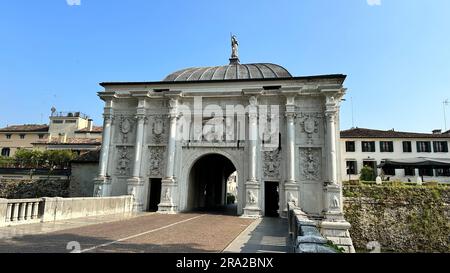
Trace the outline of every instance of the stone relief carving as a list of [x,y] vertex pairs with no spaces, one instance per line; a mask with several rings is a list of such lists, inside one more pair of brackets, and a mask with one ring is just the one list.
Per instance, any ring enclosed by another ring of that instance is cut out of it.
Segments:
[[98,185],[96,188],[94,196],[97,197],[101,197],[102,195],[102,185]]
[[203,133],[205,141],[210,141],[208,142],[217,141],[222,141],[224,132],[223,133],[223,128],[224,118],[222,117],[214,117],[209,119],[208,119],[205,123],[203,127]]
[[165,148],[163,147],[151,147],[150,149],[149,170],[149,175],[153,177],[162,177],[163,175],[164,154]]
[[312,180],[316,181],[321,179],[321,156],[320,149],[316,148],[302,148],[301,151],[301,174],[302,180]]
[[225,140],[234,140],[234,124],[232,118],[229,118],[229,117],[225,119]]
[[165,139],[166,127],[165,117],[164,119],[163,115],[157,115],[153,117],[152,132],[152,142],[158,144],[162,143]]
[[290,202],[294,203],[295,206],[298,206],[298,199],[294,196],[292,192],[289,192],[288,198],[288,202]]
[[119,147],[118,150],[119,157],[117,161],[117,170],[119,175],[123,175],[124,176],[129,175],[130,169],[130,163],[129,152],[127,147]]
[[300,118],[298,120],[300,124],[300,128],[301,132],[306,134],[308,144],[313,144],[313,137],[316,136],[316,138],[319,132],[319,128],[320,120],[322,117],[321,113],[316,112],[314,113],[302,113],[300,114]]
[[331,208],[334,209],[339,209],[340,207],[339,203],[339,199],[335,194],[332,199],[332,201]]
[[264,176],[266,177],[275,178],[279,178],[280,174],[280,168],[281,154],[279,150],[275,150],[273,151],[268,151],[264,152]]
[[133,123],[132,119],[129,118],[122,115],[120,118],[120,120],[119,127],[122,139],[122,143],[127,143],[129,138],[129,133],[132,131]]
[[164,192],[163,199],[164,202],[167,203],[172,203],[172,199],[170,191],[170,188],[166,188]]
[[249,204],[252,204],[253,205],[257,203],[257,198],[253,191],[249,190],[248,193],[248,200]]

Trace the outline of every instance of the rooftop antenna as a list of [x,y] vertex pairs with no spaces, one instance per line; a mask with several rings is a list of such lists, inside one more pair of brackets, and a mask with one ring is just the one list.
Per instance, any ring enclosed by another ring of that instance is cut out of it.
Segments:
[[443,106],[444,120],[444,131],[447,131],[447,126],[446,111],[446,106],[450,105],[450,101],[449,99],[445,99],[443,102]]
[[56,108],[53,106],[51,109],[51,116],[55,116],[54,115],[56,111]]
[[351,108],[352,122],[352,128],[355,128],[354,123],[354,112],[353,101],[353,97],[351,97]]

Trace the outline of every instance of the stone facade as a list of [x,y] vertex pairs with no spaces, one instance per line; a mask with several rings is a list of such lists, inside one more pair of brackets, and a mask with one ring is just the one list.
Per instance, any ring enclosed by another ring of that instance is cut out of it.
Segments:
[[[151,192],[151,179],[161,179],[159,213],[175,213],[192,209],[189,204],[191,196],[208,189],[194,188],[192,181],[194,167],[199,160],[207,155],[217,155],[231,162],[238,174],[237,184],[238,194],[237,214],[246,217],[259,217],[266,214],[265,186],[267,182],[278,183],[278,211],[281,216],[286,216],[288,201],[295,202],[310,216],[319,219],[323,230],[334,230],[338,222],[338,229],[348,235],[349,224],[344,220],[342,210],[342,196],[339,154],[339,104],[346,91],[343,87],[344,75],[330,75],[306,77],[284,77],[242,79],[238,76],[228,79],[229,71],[241,72],[246,68],[251,72],[252,65],[231,64],[225,67],[225,80],[209,80],[191,80],[197,73],[207,74],[210,69],[196,70],[189,77],[182,71],[159,82],[101,83],[105,90],[99,93],[100,98],[105,101],[104,116],[103,145],[100,157],[99,175],[95,181],[95,194],[102,196],[132,194],[135,198],[134,209],[140,211],[149,208]],[[287,72],[272,65],[270,70]],[[187,77],[182,81],[176,81],[180,77]],[[221,69],[214,68],[215,73]]]

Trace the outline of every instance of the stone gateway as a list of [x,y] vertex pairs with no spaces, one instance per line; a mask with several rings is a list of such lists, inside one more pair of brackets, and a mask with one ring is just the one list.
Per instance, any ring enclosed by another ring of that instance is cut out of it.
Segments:
[[237,42],[235,40],[229,65],[210,67],[196,67],[179,70],[156,82],[104,82],[99,96],[105,102],[104,115],[103,145],[101,150],[99,174],[95,181],[94,195],[111,196],[130,194],[134,196],[133,210],[140,211],[154,209],[161,213],[173,213],[221,206],[227,203],[227,179],[237,171],[237,214],[246,217],[258,217],[275,213],[283,217],[287,214],[287,202],[294,202],[309,216],[318,220],[323,233],[330,237],[348,238],[349,225],[344,219],[342,211],[343,206],[339,156],[339,106],[345,91],[343,84],[346,76],[341,74],[294,77],[282,66],[269,63],[241,64],[237,55]]

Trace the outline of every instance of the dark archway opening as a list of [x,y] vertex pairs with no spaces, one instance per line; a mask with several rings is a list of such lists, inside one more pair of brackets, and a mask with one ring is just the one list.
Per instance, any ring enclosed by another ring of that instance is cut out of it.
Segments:
[[236,170],[236,168],[230,160],[224,156],[217,154],[209,154],[202,157],[195,162],[191,169],[189,176],[188,205],[188,210],[215,212],[236,215],[237,213],[236,204],[229,204],[229,198],[227,198],[227,183],[230,177]]

